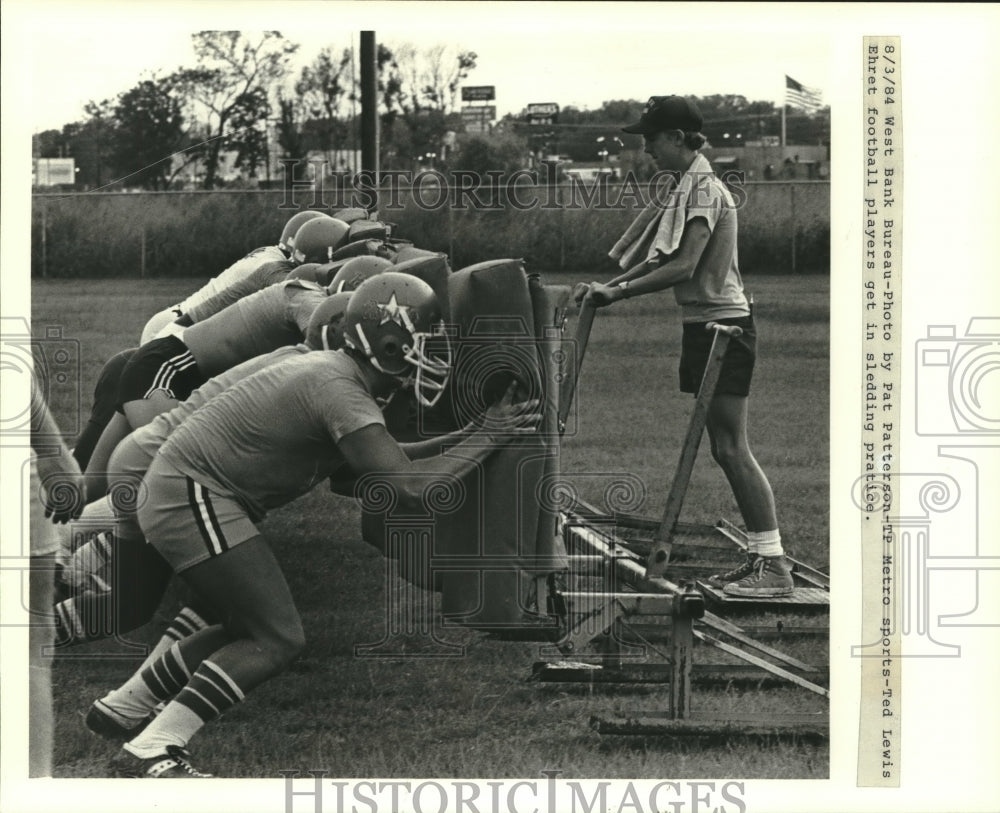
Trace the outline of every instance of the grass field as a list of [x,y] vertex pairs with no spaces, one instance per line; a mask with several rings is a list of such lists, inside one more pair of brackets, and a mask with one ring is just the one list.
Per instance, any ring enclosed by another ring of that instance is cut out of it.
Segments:
[[[586,727],[590,714],[665,707],[664,690],[647,687],[603,689],[527,682],[538,645],[495,641],[470,631],[446,629],[442,637],[467,647],[461,658],[358,658],[354,646],[379,641],[386,627],[385,597],[397,582],[378,553],[360,539],[360,511],[354,503],[320,489],[268,517],[262,527],[284,567],[310,637],[307,654],[197,736],[191,746],[201,765],[220,776],[276,776],[281,769],[323,769],[339,777],[535,777],[544,769],[562,769],[564,778],[820,778],[828,776],[829,749],[826,743],[749,738],[720,741],[600,737]],[[627,301],[597,315],[577,395],[577,420],[564,442],[561,468],[583,498],[602,505],[608,483],[624,473],[644,484],[645,497],[637,513],[661,514],[693,400],[675,389],[680,327],[671,295]],[[751,405],[749,434],[754,451],[773,484],[786,548],[800,559],[825,568],[828,556],[829,365],[828,276],[749,278],[757,305],[761,355]],[[196,280],[34,282],[32,328],[37,337],[48,324],[62,326],[64,337],[80,341],[83,404],[86,411],[100,365],[113,353],[135,343],[147,316],[193,291]],[[78,648],[55,664],[56,776],[103,776],[114,747],[90,735],[81,720],[90,703],[129,674],[139,660],[124,658],[122,644],[106,642]],[[820,699],[796,689],[729,685],[696,692],[695,707],[708,710],[811,711],[823,708]],[[695,468],[681,520],[712,523],[719,518],[740,519],[728,487],[705,446]],[[823,667],[827,662],[827,642],[823,638],[788,650]],[[51,406],[63,425],[74,425],[72,400],[63,393]],[[153,624],[128,636],[132,642],[151,643],[160,630]],[[544,283],[573,284],[574,275],[542,275]],[[174,610],[172,592],[162,610]]]

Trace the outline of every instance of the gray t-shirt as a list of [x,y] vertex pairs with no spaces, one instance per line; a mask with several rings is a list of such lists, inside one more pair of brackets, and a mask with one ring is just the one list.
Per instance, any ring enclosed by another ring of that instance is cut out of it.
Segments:
[[372,424],[385,425],[382,413],[370,391],[358,362],[342,351],[316,351],[275,363],[232,385],[189,416],[161,447],[160,453],[175,468],[211,490],[237,499],[254,521],[312,489],[345,462],[337,444],[344,436]]
[[186,400],[179,402],[177,406],[167,412],[159,414],[149,423],[132,432],[131,438],[151,459],[174,430],[197,409],[234,384],[262,369],[286,358],[295,357],[310,350],[304,343],[292,346],[284,346],[267,354],[254,357],[210,379],[191,393]]
[[269,352],[281,346],[300,343],[306,333],[313,310],[327,297],[326,288],[303,280],[290,280],[273,285],[241,299],[213,316],[184,329],[181,338],[196,360],[199,370],[206,378],[214,376],[246,360]]
[[284,280],[295,265],[289,261],[282,260],[265,263],[257,268],[250,274],[235,281],[210,298],[192,307],[184,313],[193,323],[203,321],[243,298]]
[[711,233],[692,278],[674,286],[675,299],[682,309],[682,321],[687,322],[705,322],[717,319],[747,316],[750,311],[744,292],[737,256],[737,211],[730,192],[715,174],[700,174],[687,202],[686,223],[697,217],[705,218]]

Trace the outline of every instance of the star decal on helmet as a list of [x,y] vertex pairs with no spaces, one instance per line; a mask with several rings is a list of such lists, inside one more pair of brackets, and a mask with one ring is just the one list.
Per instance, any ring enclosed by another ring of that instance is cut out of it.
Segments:
[[388,303],[375,303],[378,309],[381,317],[379,325],[381,325],[391,321],[412,333],[414,331],[414,327],[410,317],[411,307],[398,304],[394,291]]

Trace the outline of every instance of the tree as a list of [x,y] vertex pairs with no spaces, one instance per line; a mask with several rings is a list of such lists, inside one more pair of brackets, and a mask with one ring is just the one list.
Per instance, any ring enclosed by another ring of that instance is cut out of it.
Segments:
[[278,120],[276,124],[276,135],[279,148],[283,158],[301,159],[305,157],[306,151],[302,134],[300,116],[298,110],[300,106],[296,98],[287,98],[279,89],[278,94]]
[[287,74],[289,59],[299,46],[288,41],[277,31],[264,31],[257,40],[250,40],[241,31],[203,31],[192,35],[194,50],[200,66],[193,69],[183,69],[174,75],[184,87],[189,98],[204,108],[207,113],[206,135],[201,152],[205,165],[204,188],[209,189],[216,185],[222,149],[237,150],[239,165],[252,173],[266,156],[259,146],[266,141],[267,118],[270,114],[270,92]]
[[182,150],[186,143],[185,117],[174,77],[158,78],[154,77],[143,81],[119,96],[112,113],[115,125],[113,156],[116,172],[143,187],[156,190],[167,189],[175,173],[173,157]]
[[469,73],[476,68],[478,55],[471,51],[461,51],[451,54],[446,46],[438,45],[427,50],[425,57],[425,66],[421,94],[432,108],[442,113],[447,113],[454,110],[460,86]]
[[230,120],[231,132],[238,135],[228,137],[226,144],[236,150],[235,168],[244,170],[252,176],[256,173],[257,168],[264,165],[267,160],[268,138],[267,129],[267,120],[271,110],[267,91],[258,87],[241,94],[234,100]]
[[80,170],[77,174],[79,183],[88,189],[101,189],[107,181],[116,177],[116,168],[113,154],[115,125],[113,114],[113,101],[109,99],[100,102],[90,101],[85,105],[84,110],[88,117],[85,121],[67,124],[63,128],[63,137],[67,145],[67,152],[75,159],[76,167]]
[[311,121],[311,130],[316,136],[330,166],[334,167],[333,152],[341,147],[347,134],[347,128],[341,113],[341,102],[354,97],[353,77],[348,73],[351,66],[351,53],[349,49],[344,49],[339,59],[335,58],[332,49],[327,48],[322,50],[312,64],[303,68],[294,89]]
[[[403,44],[392,50],[380,44],[378,51],[379,89],[384,109],[382,116],[383,148],[383,162],[387,169],[408,167],[414,158],[430,153],[439,154],[443,135],[455,125],[454,112],[461,83],[476,66],[477,55],[470,51],[449,49],[444,46],[435,46],[422,51],[411,44]],[[403,122],[403,129],[396,125]]]
[[32,153],[34,157],[47,158],[62,158],[69,154],[69,142],[63,130],[51,129],[32,135]]
[[450,163],[450,169],[475,172],[482,178],[486,178],[489,171],[511,173],[524,168],[528,161],[529,147],[526,139],[517,134],[504,132],[500,134],[464,136]]

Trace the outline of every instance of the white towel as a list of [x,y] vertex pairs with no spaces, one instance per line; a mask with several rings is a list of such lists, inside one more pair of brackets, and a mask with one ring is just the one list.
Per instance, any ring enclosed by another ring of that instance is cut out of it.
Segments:
[[674,187],[667,186],[652,194],[650,202],[636,217],[609,253],[611,259],[616,260],[624,271],[643,260],[649,260],[661,253],[667,257],[678,249],[685,225],[688,201],[698,179],[713,171],[707,159],[699,153]]

